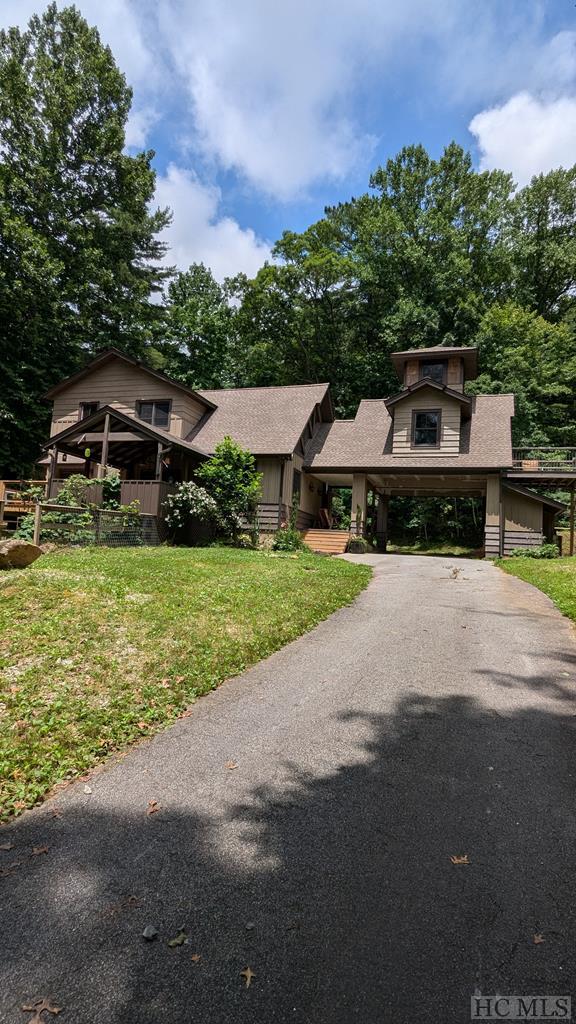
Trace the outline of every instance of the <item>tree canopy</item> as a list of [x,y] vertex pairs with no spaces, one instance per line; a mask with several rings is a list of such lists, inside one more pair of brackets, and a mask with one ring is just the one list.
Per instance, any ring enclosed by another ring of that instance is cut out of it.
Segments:
[[132,354],[143,354],[150,339],[153,324],[162,311],[150,299],[161,289],[166,273],[158,264],[166,249],[157,236],[168,221],[168,211],[149,212],[156,184],[151,152],[130,156],[124,152],[125,128],[133,96],[110,51],[73,6],[59,11],[52,3],[43,15],[33,17],[26,32],[15,28],[0,32],[0,382],[0,466],[2,475],[24,470],[37,457],[39,441],[45,436],[50,415],[42,396],[49,386],[76,369],[89,354],[112,344]]
[[331,382],[338,416],[354,416],[360,398],[386,396],[399,386],[389,356],[396,349],[444,344],[478,344],[481,374],[470,391],[513,391],[517,396],[515,443],[575,444],[576,360],[576,167],[550,171],[518,191],[510,175],[500,170],[476,171],[469,154],[452,142],[436,160],[421,145],[408,146],[372,173],[367,192],[326,210],[322,218],[302,232],[285,231],[274,247],[273,256],[252,279],[241,274],[220,284],[202,263],[176,274],[162,267],[166,249],[159,236],[171,217],[168,210],[152,210],[155,182],[152,151],[129,156],[125,151],[125,130],[132,94],[111,53],[74,7],[58,10],[54,3],[25,30],[0,31],[0,476],[29,473],[47,429],[50,415],[42,394],[98,350],[112,345],[145,359],[195,388]]

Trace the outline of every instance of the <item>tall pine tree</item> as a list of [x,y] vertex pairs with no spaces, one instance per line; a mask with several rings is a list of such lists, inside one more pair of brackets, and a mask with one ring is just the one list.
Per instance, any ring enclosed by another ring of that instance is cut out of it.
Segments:
[[152,301],[167,274],[158,264],[166,249],[157,236],[170,220],[168,211],[149,212],[156,184],[151,151],[129,156],[124,152],[125,128],[133,96],[111,53],[74,6],[59,11],[52,3],[43,15],[32,17],[26,32],[15,28],[0,32],[0,477],[29,472],[47,431],[48,409],[41,396],[52,384],[76,369],[87,355],[111,344],[132,354],[142,354],[161,308]]

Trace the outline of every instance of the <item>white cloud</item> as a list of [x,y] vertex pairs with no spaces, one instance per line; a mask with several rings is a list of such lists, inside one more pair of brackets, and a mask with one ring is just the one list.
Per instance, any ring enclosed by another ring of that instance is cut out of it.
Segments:
[[140,150],[146,146],[152,126],[159,120],[159,113],[153,108],[145,107],[140,109],[132,109],[129,115],[125,131],[125,137],[126,147]]
[[158,178],[155,202],[161,207],[169,206],[173,211],[173,223],[166,229],[164,237],[171,247],[165,261],[169,264],[176,264],[179,269],[187,269],[192,262],[202,262],[211,269],[217,279],[222,281],[224,277],[243,271],[249,276],[253,276],[270,255],[270,246],[258,237],[252,229],[243,229],[233,218],[218,215],[221,196],[220,189],[203,185],[191,172],[173,164],[168,167],[166,174]]
[[521,186],[529,182],[533,175],[561,166],[569,167],[576,163],[576,96],[548,100],[535,98],[527,92],[520,92],[500,106],[485,110],[475,116],[469,126],[470,131],[476,136],[480,153],[480,164],[482,169],[498,167],[511,172],[516,182]]

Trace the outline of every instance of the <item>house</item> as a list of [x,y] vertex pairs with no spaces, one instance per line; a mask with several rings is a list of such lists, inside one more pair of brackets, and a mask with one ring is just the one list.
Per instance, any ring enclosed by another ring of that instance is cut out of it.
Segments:
[[82,370],[50,390],[47,397],[53,401],[51,436],[44,446],[50,496],[72,471],[100,477],[107,466],[116,468],[122,477],[122,502],[138,500],[143,512],[161,514],[163,500],[178,482],[191,479],[200,462],[213,454],[217,445],[227,434],[253,453],[262,476],[262,493],[257,512],[261,531],[274,531],[285,520],[296,495],[300,530],[329,525],[330,488],[351,487],[354,530],[374,532],[380,549],[386,548],[388,499],[392,496],[477,496],[485,499],[485,548],[489,557],[520,546],[536,545],[552,537],[554,518],[563,505],[532,490],[533,485],[574,489],[576,470],[575,451],[513,451],[511,425],[514,414],[514,395],[467,395],[464,386],[477,375],[477,349],[470,347],[436,347],[397,352],[391,356],[401,384],[395,395],[361,401],[354,420],[336,420],[328,384],[210,390],[194,390],[112,348],[98,356]]

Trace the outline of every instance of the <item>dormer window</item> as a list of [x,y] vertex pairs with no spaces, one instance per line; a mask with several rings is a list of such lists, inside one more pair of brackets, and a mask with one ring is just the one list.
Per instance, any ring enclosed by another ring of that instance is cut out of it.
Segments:
[[441,362],[429,360],[424,361],[420,361],[419,368],[419,375],[420,379],[428,378],[440,384],[444,384],[446,381],[446,362]]
[[424,448],[439,447],[441,434],[441,410],[413,410],[412,421],[412,447]]
[[95,401],[89,402],[81,402],[79,405],[79,420],[82,420],[93,414],[98,411],[99,407],[99,402]]
[[168,400],[148,400],[138,402],[136,406],[136,411],[139,418],[153,426],[168,429],[170,421],[171,402]]

